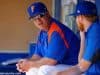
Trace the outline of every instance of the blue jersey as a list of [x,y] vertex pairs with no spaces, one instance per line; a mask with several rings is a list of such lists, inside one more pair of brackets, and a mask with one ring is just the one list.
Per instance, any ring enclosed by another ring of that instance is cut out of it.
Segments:
[[80,41],[76,35],[68,28],[59,22],[54,19],[53,18],[48,32],[44,31],[41,31],[39,35],[37,44],[35,54],[39,55],[39,56],[53,59],[57,61],[57,64],[62,64],[73,65],[77,64],[78,58],[78,54],[80,46]]
[[[92,60],[96,52],[99,52],[100,52],[100,25],[98,22],[93,23],[89,28],[88,31],[87,30],[85,37],[86,35],[86,41],[85,48],[85,52],[83,58],[85,60],[86,60],[92,63],[92,64],[91,65],[86,73],[86,75],[100,75],[100,60],[94,63],[91,62],[93,61]],[[99,51],[98,51],[98,50],[99,50]]]

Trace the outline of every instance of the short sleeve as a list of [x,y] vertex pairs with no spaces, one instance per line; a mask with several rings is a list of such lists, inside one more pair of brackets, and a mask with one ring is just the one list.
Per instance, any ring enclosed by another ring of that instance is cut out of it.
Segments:
[[49,42],[48,43],[48,47],[45,57],[54,59],[58,61],[61,61],[63,58],[66,52],[66,50],[67,50],[63,40],[58,32],[53,32],[51,36],[51,38]]
[[41,33],[39,34],[38,38],[35,49],[34,54],[35,55],[43,56],[41,54],[41,41],[42,37],[41,37],[43,32],[39,32]]
[[99,41],[100,41],[98,37],[96,39],[96,36],[92,36],[89,38],[88,39],[86,42],[86,46],[85,51],[83,58],[86,60],[91,62],[91,61],[93,57],[96,52],[99,45]]
[[40,52],[41,48],[39,47],[41,47],[39,43],[37,43],[36,46],[34,53],[34,55],[42,56]]

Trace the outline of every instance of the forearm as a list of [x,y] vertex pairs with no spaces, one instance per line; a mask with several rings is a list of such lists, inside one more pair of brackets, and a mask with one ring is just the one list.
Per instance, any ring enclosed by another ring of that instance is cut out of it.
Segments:
[[85,37],[84,32],[80,32],[81,43],[80,44],[80,50],[78,58],[78,62],[79,61],[81,60],[84,53],[85,43]]
[[81,75],[82,73],[79,67],[78,66],[74,66],[69,69],[61,72],[56,73],[58,74],[56,75]]
[[80,50],[78,58],[78,61],[79,63],[82,58],[84,53],[84,47],[82,47],[84,46],[80,47]]
[[33,61],[32,63],[32,67],[37,67],[37,68],[43,65],[54,65],[58,62],[56,61],[51,59],[45,58],[41,58],[41,59],[37,61]]
[[30,59],[29,57],[29,60],[36,61],[41,59],[41,57],[37,55],[33,55]]
[[79,65],[76,65],[72,67],[71,67],[68,69],[67,70],[56,73],[56,74],[54,72],[54,75],[81,75],[83,73],[87,71],[91,64],[92,63],[83,59],[81,59],[81,61],[77,64]]

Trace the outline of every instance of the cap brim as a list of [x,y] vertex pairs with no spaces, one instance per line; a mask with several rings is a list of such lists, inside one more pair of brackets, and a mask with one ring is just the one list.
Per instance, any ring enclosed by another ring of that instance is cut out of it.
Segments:
[[29,21],[30,20],[34,17],[30,16],[32,17],[29,17]]
[[43,12],[40,12],[36,13],[33,15],[29,17],[29,20],[37,16],[37,15],[44,14],[46,13]]
[[77,16],[77,13],[72,13],[67,16]]
[[42,13],[35,13],[35,14],[29,17],[29,20],[35,17],[40,14]]

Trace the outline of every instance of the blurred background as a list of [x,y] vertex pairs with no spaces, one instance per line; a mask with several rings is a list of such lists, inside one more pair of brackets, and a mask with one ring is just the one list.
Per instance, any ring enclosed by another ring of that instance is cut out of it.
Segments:
[[[38,29],[29,21],[27,11],[27,7],[33,2],[38,0],[0,0],[0,51],[12,51],[10,52],[17,51],[27,51],[28,45],[30,42],[34,42],[36,41],[37,33],[38,33]],[[39,0],[45,3],[46,5],[47,3],[47,6],[51,14],[52,4],[52,0]]]
[[[5,51],[9,52],[8,51],[12,52],[15,51],[15,52],[18,51],[27,51],[29,43],[36,42],[37,36],[39,30],[34,26],[32,22],[28,20],[27,8],[32,2],[36,1],[40,1],[45,3],[49,11],[52,16],[66,25],[70,28],[75,32],[76,32],[75,23],[74,18],[70,16],[67,16],[69,13],[74,11],[76,3],[80,1],[83,1],[81,0],[0,0],[0,52]],[[89,0],[95,2],[97,5],[99,13],[100,13],[100,4],[99,6],[100,0]]]

